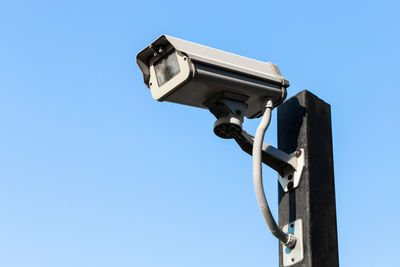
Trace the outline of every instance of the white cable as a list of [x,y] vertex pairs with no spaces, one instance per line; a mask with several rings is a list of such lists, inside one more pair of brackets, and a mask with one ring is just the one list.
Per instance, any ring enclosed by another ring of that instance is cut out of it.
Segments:
[[296,239],[293,235],[285,233],[279,228],[274,219],[267,202],[263,186],[262,169],[262,146],[265,133],[270,123],[273,104],[271,100],[268,100],[267,102],[265,111],[260,124],[257,129],[255,135],[252,153],[253,159],[253,179],[256,196],[258,205],[267,224],[272,234],[282,242],[286,246],[290,248],[294,247],[296,243]]

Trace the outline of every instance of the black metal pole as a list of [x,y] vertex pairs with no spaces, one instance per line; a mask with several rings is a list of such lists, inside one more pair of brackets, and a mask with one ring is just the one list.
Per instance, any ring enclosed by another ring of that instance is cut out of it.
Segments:
[[[278,148],[288,153],[292,153],[302,147],[305,152],[305,165],[298,189],[285,193],[279,184],[279,227],[293,222],[297,219],[301,219],[303,224],[304,260],[291,266],[318,267],[339,267],[338,250],[335,194],[333,160],[331,118],[330,105],[326,103],[308,91],[303,91],[289,99],[278,108]],[[280,266],[284,266],[282,256],[283,250],[280,244]]]

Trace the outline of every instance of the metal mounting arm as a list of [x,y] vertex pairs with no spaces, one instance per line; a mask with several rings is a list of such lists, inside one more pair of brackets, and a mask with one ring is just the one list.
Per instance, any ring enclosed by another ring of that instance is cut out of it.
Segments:
[[[297,168],[297,158],[286,153],[264,142],[263,141],[262,149],[263,153],[262,154],[262,162],[275,170],[282,176],[295,172]],[[244,151],[250,155],[252,155],[252,150],[254,141],[254,137],[249,134],[243,130],[240,135],[234,137],[235,140],[242,149]]]
[[[304,154],[302,149],[297,150],[294,155],[290,155],[278,149],[273,146],[263,142],[262,149],[262,162],[278,172],[279,174],[279,181],[282,187],[286,192],[298,187],[301,175],[304,165]],[[244,151],[250,155],[252,155],[253,144],[254,142],[254,137],[247,133],[246,131],[242,130],[241,134],[235,134],[234,139],[242,149]]]
[[[216,135],[222,138],[229,139],[234,138],[235,140],[243,150],[251,156],[253,152],[254,137],[242,130],[242,123],[247,106],[244,102],[247,98],[243,96],[226,93],[222,95],[219,95],[212,99],[207,104],[211,113],[213,113],[217,119],[214,125],[214,131]],[[292,190],[298,186],[304,164],[304,154],[302,149],[297,150],[294,155],[290,155],[264,142],[262,144],[262,153],[261,157],[262,162],[278,172],[279,176],[279,180],[282,187],[286,192]]]

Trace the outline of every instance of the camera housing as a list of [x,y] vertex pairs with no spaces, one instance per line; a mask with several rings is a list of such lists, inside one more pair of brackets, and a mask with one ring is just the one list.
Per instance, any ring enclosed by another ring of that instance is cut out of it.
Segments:
[[286,89],[290,83],[283,77],[275,64],[262,62],[212,48],[165,35],[164,34],[137,55],[137,63],[143,74],[144,83],[151,91],[152,96],[155,100],[172,102],[202,108],[209,109],[218,99],[222,98],[240,102],[247,105],[243,115],[249,118],[253,118],[261,116],[263,112],[263,104],[270,98],[276,107],[286,99]]

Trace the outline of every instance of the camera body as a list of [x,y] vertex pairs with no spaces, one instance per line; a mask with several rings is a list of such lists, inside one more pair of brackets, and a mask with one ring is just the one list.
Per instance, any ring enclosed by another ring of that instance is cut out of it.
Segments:
[[137,63],[142,72],[146,86],[150,88],[152,96],[155,100],[172,102],[207,109],[221,98],[228,99],[245,104],[246,108],[243,115],[249,118],[253,118],[261,116],[263,112],[263,105],[269,98],[276,106],[283,102],[286,97],[286,88],[289,87],[289,82],[283,78],[276,64],[262,62],[176,38],[167,35],[163,35],[137,55]]

